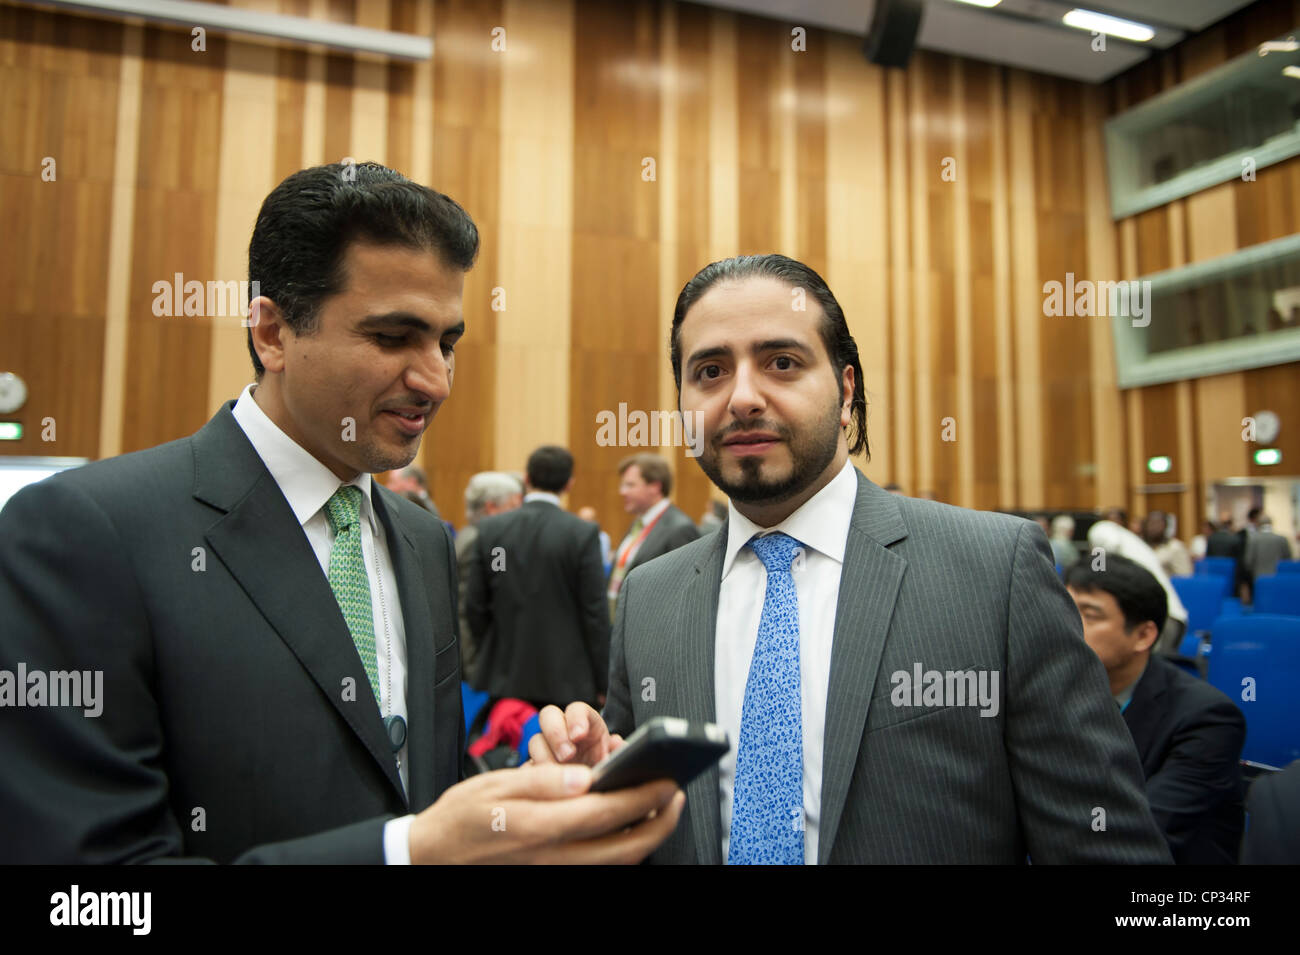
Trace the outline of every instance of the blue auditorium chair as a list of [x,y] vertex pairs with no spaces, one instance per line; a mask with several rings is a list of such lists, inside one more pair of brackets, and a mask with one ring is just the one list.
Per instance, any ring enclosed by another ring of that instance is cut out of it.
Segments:
[[1204,634],[1195,632],[1188,632],[1182,639],[1178,651],[1181,656],[1192,658],[1200,656],[1205,645]]
[[1229,557],[1205,557],[1195,562],[1194,574],[1198,576],[1211,575],[1224,577],[1230,581],[1235,578],[1236,570],[1236,559]]
[[462,695],[462,703],[466,729],[466,733],[469,733],[475,719],[484,705],[488,702],[489,692],[475,690],[466,682],[462,681],[461,685]]
[[1220,614],[1223,600],[1227,596],[1231,581],[1227,578],[1209,574],[1189,577],[1172,577],[1171,583],[1188,613],[1187,632],[1192,634],[1209,629],[1211,625]]
[[1254,609],[1255,613],[1294,616],[1300,616],[1300,576],[1288,574],[1256,578],[1254,585]]
[[1300,560],[1284,560],[1277,563],[1276,574],[1300,574]]
[[529,759],[528,745],[533,735],[537,734],[540,730],[539,714],[535,714],[524,724],[521,739],[518,749],[520,756],[521,763]]
[[1241,759],[1280,767],[1300,758],[1300,617],[1256,614],[1215,620],[1212,632],[1212,651],[1209,655],[1209,682],[1225,693],[1238,705],[1246,719],[1247,733]]

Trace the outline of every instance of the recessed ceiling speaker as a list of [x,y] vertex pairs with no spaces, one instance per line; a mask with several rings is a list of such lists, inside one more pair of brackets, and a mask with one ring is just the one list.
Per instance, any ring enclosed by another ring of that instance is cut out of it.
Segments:
[[863,47],[864,54],[871,63],[887,67],[906,68],[913,51],[924,12],[924,0],[877,0]]

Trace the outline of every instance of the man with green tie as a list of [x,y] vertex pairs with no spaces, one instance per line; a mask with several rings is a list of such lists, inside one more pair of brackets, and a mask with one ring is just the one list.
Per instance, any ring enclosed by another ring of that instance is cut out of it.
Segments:
[[0,669],[57,675],[74,671],[103,674],[102,714],[56,705],[0,708],[0,862],[138,862],[186,857],[238,862],[638,861],[672,832],[684,799],[670,782],[612,794],[589,794],[589,770],[553,767],[503,771],[460,782],[465,729],[461,710],[454,557],[450,535],[432,513],[374,483],[372,473],[408,466],[453,381],[455,344],[466,329],[462,306],[464,276],[478,252],[478,229],[456,202],[375,163],[321,166],[292,174],[266,197],[249,248],[250,304],[248,343],[257,379],[191,437],[61,474],[15,494],[0,516]]

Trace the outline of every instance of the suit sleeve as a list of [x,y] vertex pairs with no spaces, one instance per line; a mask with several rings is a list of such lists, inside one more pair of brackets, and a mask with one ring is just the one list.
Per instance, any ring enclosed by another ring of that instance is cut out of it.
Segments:
[[462,678],[470,683],[475,670],[478,646],[468,620],[468,583],[471,572],[478,562],[477,535],[475,539],[468,541],[468,546],[461,547],[454,545],[452,551],[456,569],[456,611],[455,616],[462,663]]
[[[0,707],[0,860],[9,863],[78,863],[203,862],[208,860],[181,857],[184,841],[180,824],[170,808],[163,730],[154,691],[157,682],[148,609],[131,567],[132,553],[104,509],[74,486],[55,480],[28,487],[11,498],[0,518],[0,671],[80,671],[103,675],[94,717],[87,709],[67,706]],[[383,863],[382,828],[389,817],[380,817],[299,839],[250,849],[236,861]]]
[[1083,640],[1080,615],[1057,578],[1047,540],[1039,528],[1024,521],[1017,534],[1008,590],[1004,735],[1023,835],[1033,863],[1171,863],[1169,851],[1148,807],[1135,745],[1109,692],[1101,662]]
[[[485,560],[486,546],[485,538],[480,530],[467,555],[466,565],[459,570],[466,580],[465,607],[465,616],[470,629],[469,637],[474,644],[476,660],[484,657],[484,641],[491,621],[490,590],[487,577],[488,566]],[[476,679],[486,675],[476,671]]]
[[1245,720],[1239,709],[1229,700],[1217,700],[1213,706],[1201,710],[1176,729],[1168,754],[1159,770],[1147,780],[1147,797],[1155,820],[1163,831],[1176,860],[1196,835],[1199,825],[1224,802],[1239,795],[1241,783],[1239,760],[1246,733]]
[[592,671],[596,695],[605,693],[609,661],[610,626],[604,574],[598,530],[594,525],[582,537],[578,578],[578,604],[581,613],[583,637]]
[[601,714],[610,734],[620,734],[626,738],[636,727],[631,702],[626,666],[624,635],[625,631],[626,610],[631,598],[634,577],[629,575],[621,589],[610,639],[610,664],[606,702]]

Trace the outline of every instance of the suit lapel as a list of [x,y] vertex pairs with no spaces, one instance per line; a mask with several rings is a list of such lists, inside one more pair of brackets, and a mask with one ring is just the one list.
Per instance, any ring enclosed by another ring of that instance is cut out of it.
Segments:
[[1130,703],[1123,711],[1123,718],[1131,733],[1138,753],[1145,769],[1145,762],[1159,725],[1159,720],[1150,718],[1152,711],[1158,712],[1157,700],[1167,689],[1167,675],[1159,659],[1152,656],[1133,693]]
[[384,529],[394,569],[406,640],[407,657],[406,702],[408,722],[408,775],[410,787],[410,806],[418,810],[431,803],[436,791],[434,766],[432,756],[435,752],[434,648],[437,642],[429,606],[429,599],[446,603],[444,619],[450,619],[451,613],[445,588],[429,588],[424,567],[413,541],[395,519],[395,506],[385,498],[390,492],[372,483],[372,502]]
[[[714,534],[714,546],[704,551],[686,588],[678,619],[680,631],[684,636],[682,665],[685,691],[682,701],[683,716],[693,722],[716,722],[715,680],[715,645],[720,583],[728,529],[725,523]],[[719,770],[716,763],[689,785],[687,806],[699,864],[721,864]]]
[[859,471],[857,497],[846,543],[834,628],[824,738],[822,789],[820,809],[818,863],[828,862],[851,782],[868,715],[869,705],[894,608],[907,563],[905,559],[886,548],[906,536],[906,529],[893,497],[867,480]]
[[[194,498],[226,512],[204,535],[209,548],[219,558],[370,753],[401,799],[405,799],[393,755],[378,716],[378,707],[340,609],[308,541],[285,498],[230,412],[231,401],[193,439],[196,472]],[[344,678],[352,678],[356,700],[343,700]]]

